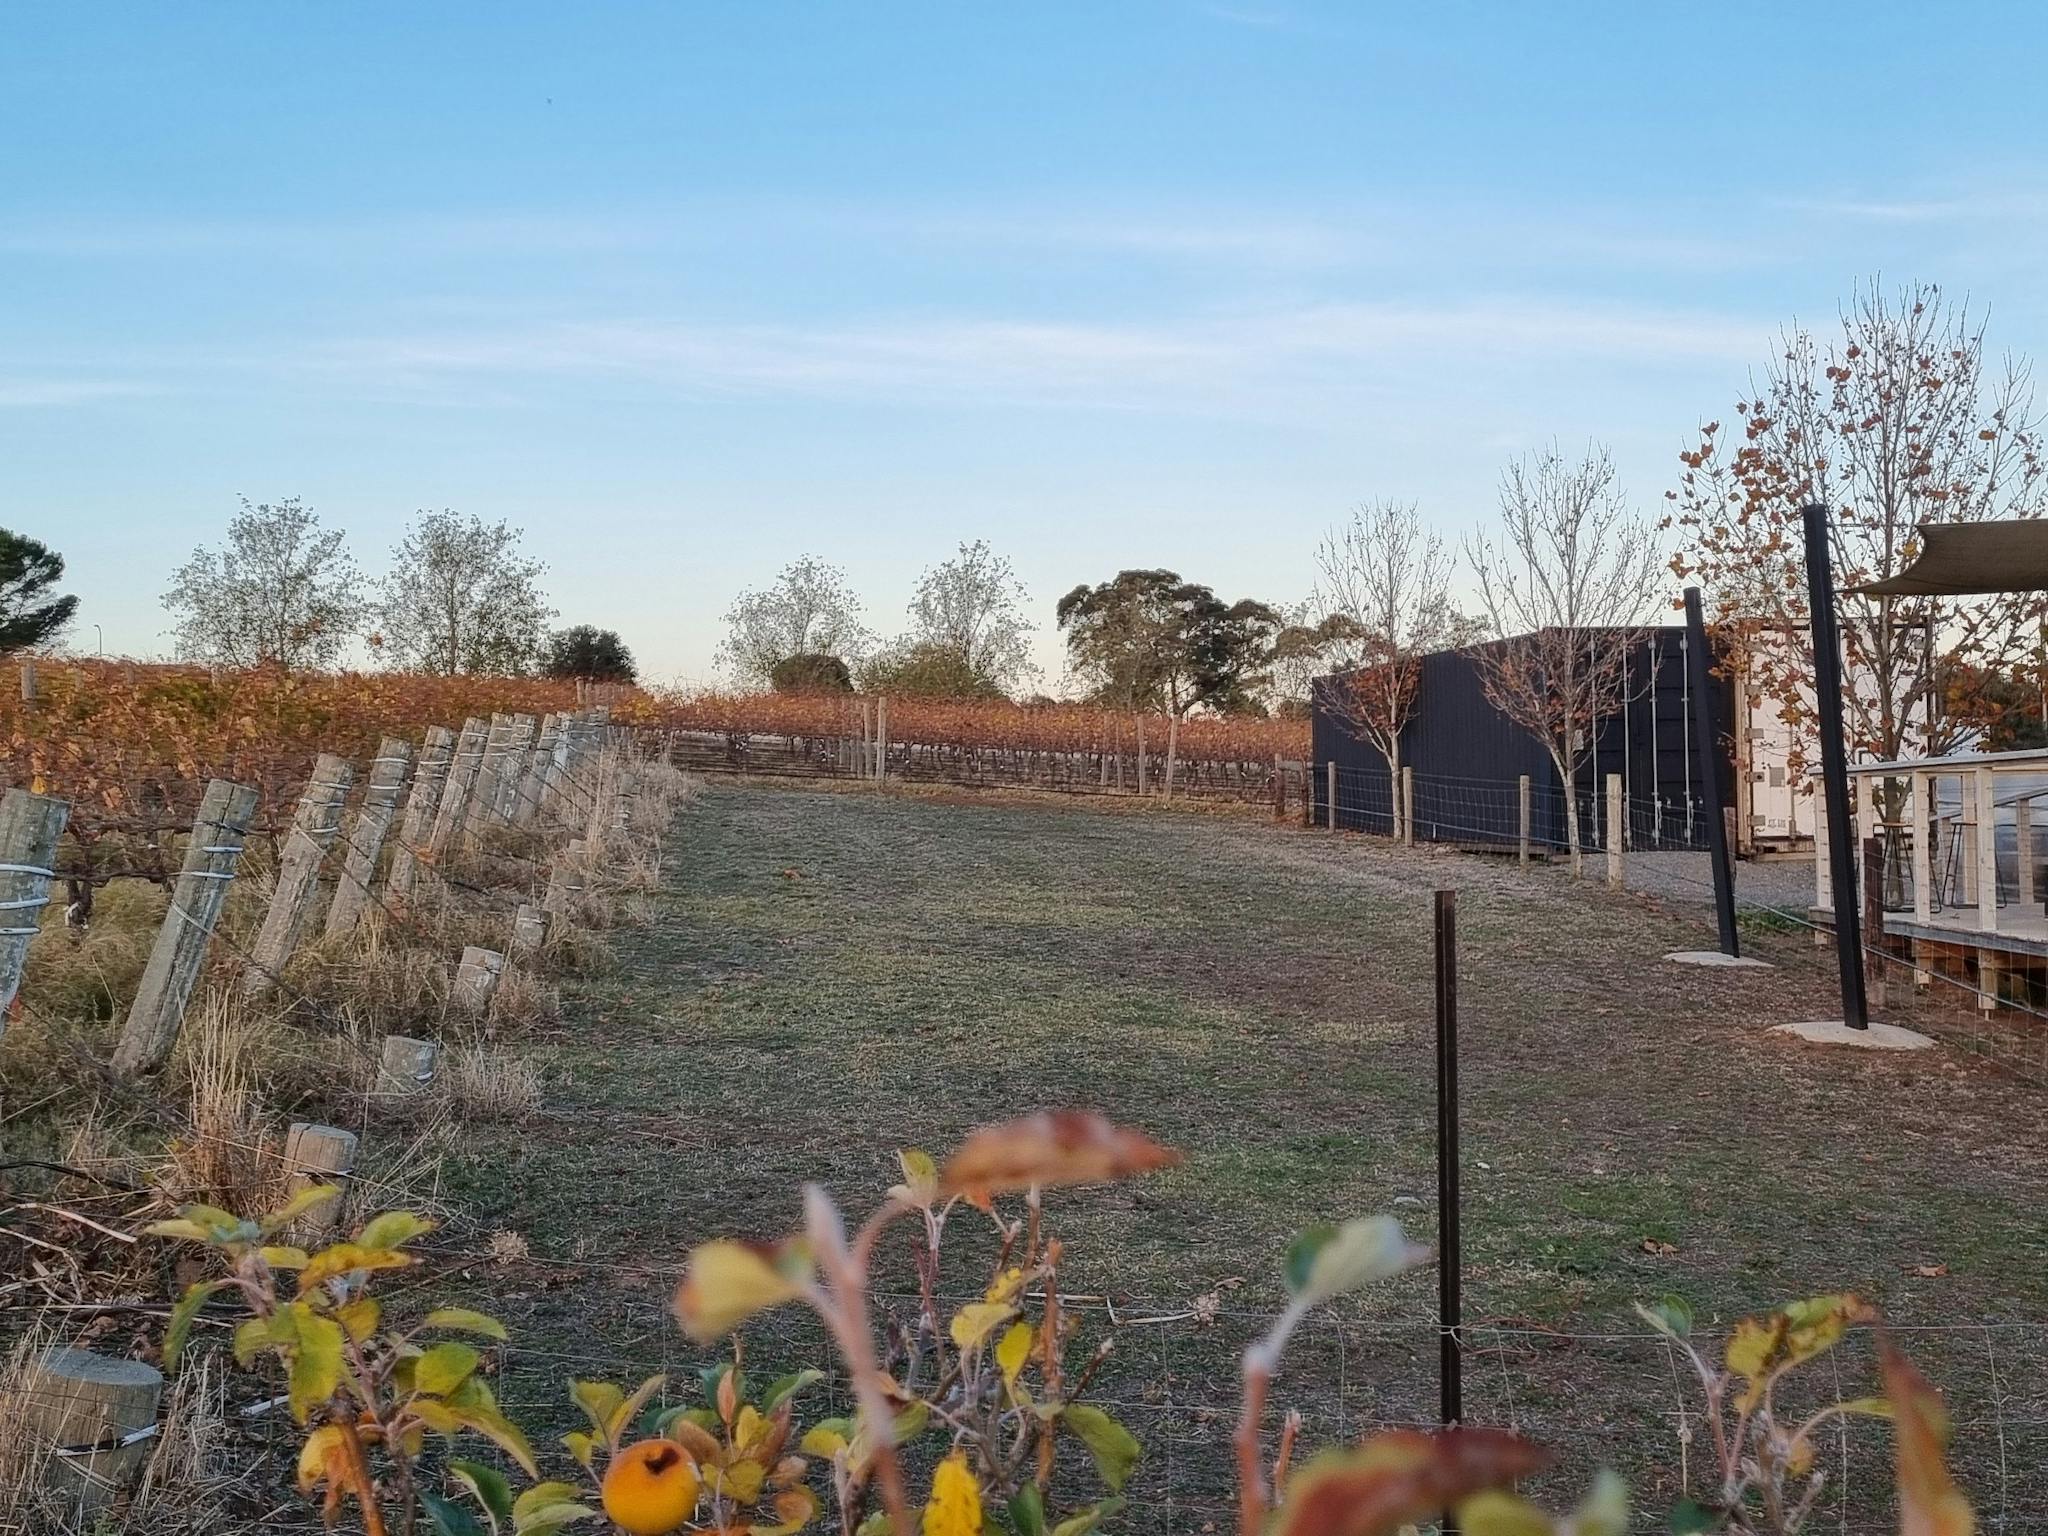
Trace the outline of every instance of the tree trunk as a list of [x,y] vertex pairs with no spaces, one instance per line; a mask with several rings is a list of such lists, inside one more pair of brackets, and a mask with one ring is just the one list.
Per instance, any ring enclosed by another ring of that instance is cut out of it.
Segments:
[[1390,804],[1392,808],[1392,819],[1391,834],[1396,840],[1400,840],[1405,824],[1402,797],[1401,760],[1398,735],[1391,735],[1386,756],[1390,777]]
[[1573,880],[1580,880],[1583,876],[1582,851],[1579,812],[1576,796],[1575,772],[1576,760],[1552,754],[1554,763],[1559,769],[1563,781],[1567,824],[1567,843]]

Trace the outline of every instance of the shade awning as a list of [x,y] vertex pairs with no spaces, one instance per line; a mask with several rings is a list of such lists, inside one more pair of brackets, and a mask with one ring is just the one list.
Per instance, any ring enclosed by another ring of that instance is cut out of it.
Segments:
[[1887,580],[1844,589],[1848,596],[1950,596],[2048,591],[2048,519],[1919,524],[1920,552],[1911,566]]

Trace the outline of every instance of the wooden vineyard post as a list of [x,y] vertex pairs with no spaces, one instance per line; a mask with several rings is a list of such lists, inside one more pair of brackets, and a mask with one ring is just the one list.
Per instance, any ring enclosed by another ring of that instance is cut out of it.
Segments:
[[451,994],[451,1005],[457,1012],[478,1017],[485,1012],[495,991],[505,964],[505,958],[501,953],[470,944],[463,950]]
[[876,735],[877,739],[875,779],[878,784],[887,783],[889,731],[888,726],[888,701],[885,696],[876,700]]
[[1338,763],[1333,759],[1326,763],[1326,815],[1327,829],[1333,832],[1338,828]]
[[520,828],[531,828],[538,818],[544,801],[547,775],[561,729],[559,716],[551,713],[544,716],[539,727],[537,743],[520,778],[513,814],[513,823]]
[[1284,821],[1286,816],[1285,803],[1285,783],[1283,775],[1283,761],[1281,755],[1276,753],[1273,760],[1273,784],[1274,818],[1276,822]]
[[484,749],[466,809],[464,828],[472,836],[494,822],[506,759],[517,716],[495,712],[490,718],[486,732]]
[[30,942],[39,930],[41,910],[47,905],[54,869],[55,851],[70,810],[65,801],[10,788],[0,799],[0,1032],[4,1032],[7,1012],[17,994]]
[[[352,1171],[358,1147],[358,1136],[345,1129],[306,1122],[293,1122],[287,1134],[283,1156],[288,1196],[322,1184],[343,1184]],[[294,1222],[289,1230],[296,1244],[308,1247],[324,1243],[339,1226],[345,1199],[340,1194],[313,1205]]]
[[1623,849],[1626,826],[1622,776],[1611,772],[1606,778],[1606,870],[1608,888],[1619,891],[1624,885],[1624,856]]
[[437,1070],[440,1047],[435,1041],[392,1034],[384,1039],[381,1050],[377,1083],[379,1093],[388,1096],[409,1096],[422,1092],[432,1082]]
[[436,866],[449,854],[460,831],[481,771],[487,741],[488,723],[480,717],[471,717],[465,721],[440,798],[433,826],[426,843],[424,863]]
[[548,914],[565,915],[571,912],[584,887],[584,872],[587,844],[581,839],[574,839],[565,845],[550,867],[549,878],[541,909]]
[[411,761],[411,743],[400,737],[385,737],[373,762],[364,799],[356,814],[324,927],[325,937],[338,938],[350,933],[367,909],[381,851],[395,813]]
[[497,771],[493,778],[493,802],[486,820],[490,824],[510,825],[516,823],[521,791],[534,742],[536,723],[533,715],[515,714],[508,718],[506,738],[499,754]]
[[1413,847],[1415,838],[1414,788],[1414,775],[1412,767],[1404,765],[1401,770],[1400,791],[1401,824],[1399,837],[1404,846]]
[[415,888],[422,859],[436,819],[438,805],[449,774],[457,740],[455,733],[444,726],[429,727],[403,815],[387,878],[386,903],[395,913],[402,913]]
[[521,903],[515,913],[510,952],[513,958],[528,962],[539,953],[545,945],[550,931],[550,913],[531,903]]
[[257,801],[255,788],[214,779],[203,796],[165,920],[158,933],[112,1060],[114,1072],[126,1077],[159,1066],[169,1055],[203,964],[210,938],[218,922]]
[[1532,785],[1531,776],[1524,774],[1518,777],[1518,863],[1526,865],[1531,860],[1532,806],[1531,799]]
[[139,1475],[152,1447],[164,1377],[154,1366],[136,1360],[103,1356],[76,1347],[58,1347],[32,1359],[23,1393],[24,1414],[20,1429],[30,1445],[49,1451],[41,1479],[72,1514],[83,1518],[86,1529],[99,1529],[98,1519],[122,1489]]
[[299,804],[279,862],[276,889],[251,949],[242,988],[245,998],[261,998],[275,989],[295,948],[304,919],[319,884],[322,865],[339,832],[342,806],[353,778],[351,766],[338,756],[323,753],[318,757]]
[[24,704],[33,704],[37,701],[39,693],[37,668],[33,658],[23,658],[19,665],[20,695]]

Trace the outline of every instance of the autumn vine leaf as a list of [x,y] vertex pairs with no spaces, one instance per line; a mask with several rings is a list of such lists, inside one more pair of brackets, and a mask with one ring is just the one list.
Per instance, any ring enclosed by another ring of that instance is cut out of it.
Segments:
[[984,1205],[995,1195],[1070,1185],[1110,1182],[1178,1164],[1182,1154],[1129,1127],[1118,1126],[1096,1113],[1070,1110],[1040,1113],[974,1131],[947,1162],[939,1174],[939,1188]]

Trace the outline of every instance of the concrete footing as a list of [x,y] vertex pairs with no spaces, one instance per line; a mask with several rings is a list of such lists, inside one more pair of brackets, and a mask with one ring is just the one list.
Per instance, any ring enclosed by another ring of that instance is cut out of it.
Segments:
[[1773,1034],[1789,1034],[1811,1043],[1849,1046],[1863,1049],[1905,1051],[1930,1049],[1934,1043],[1930,1037],[1898,1026],[1874,1022],[1863,1030],[1850,1029],[1840,1020],[1789,1023],[1773,1027]]

